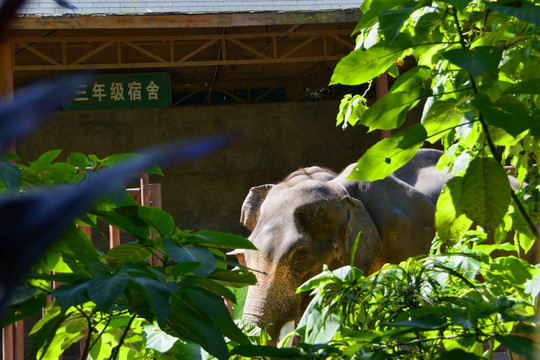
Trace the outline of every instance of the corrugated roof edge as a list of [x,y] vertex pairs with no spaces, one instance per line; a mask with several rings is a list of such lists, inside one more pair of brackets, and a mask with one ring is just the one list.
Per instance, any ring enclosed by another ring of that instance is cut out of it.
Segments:
[[293,11],[234,12],[212,13],[149,13],[119,14],[107,13],[83,14],[59,14],[43,16],[38,14],[21,14],[10,24],[9,29],[54,29],[133,28],[213,27],[253,26],[261,25],[324,23],[357,22],[362,13],[359,9],[344,9],[342,10]]

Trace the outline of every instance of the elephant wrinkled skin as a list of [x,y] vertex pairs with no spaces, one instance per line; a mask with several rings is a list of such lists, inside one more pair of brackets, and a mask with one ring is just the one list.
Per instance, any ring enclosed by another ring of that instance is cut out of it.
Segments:
[[385,263],[395,263],[415,255],[428,253],[434,234],[434,215],[437,198],[446,180],[445,173],[436,171],[436,163],[443,152],[422,148],[408,164],[383,180],[372,182],[362,182],[345,179],[356,164],[349,165],[340,175],[319,167],[304,168],[292,173],[280,184],[259,186],[251,189],[242,206],[241,222],[253,232],[249,238],[259,251],[245,251],[245,262],[248,267],[260,271],[256,273],[258,284],[249,288],[244,310],[244,320],[263,326],[272,323],[268,331],[275,345],[280,328],[287,322],[298,321],[309,300],[305,295],[296,295],[295,291],[302,283],[322,271],[323,263],[333,269],[349,264],[351,246],[360,231],[361,235],[355,258],[355,265],[366,273],[376,271]]

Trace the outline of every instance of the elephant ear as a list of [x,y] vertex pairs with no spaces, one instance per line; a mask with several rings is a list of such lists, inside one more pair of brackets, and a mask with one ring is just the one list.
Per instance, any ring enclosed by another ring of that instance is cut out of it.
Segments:
[[350,229],[346,243],[347,254],[346,263],[348,264],[350,260],[350,253],[353,251],[354,243],[359,233],[361,233],[354,259],[354,265],[366,273],[369,273],[369,270],[375,258],[382,248],[382,243],[380,235],[370,215],[362,202],[349,196],[341,198],[346,204],[350,212]]
[[270,190],[274,185],[272,184],[263,185],[251,188],[249,193],[245,199],[242,206],[241,212],[241,216],[240,220],[243,225],[247,227],[251,231],[253,231],[258,222],[260,210],[260,208]]

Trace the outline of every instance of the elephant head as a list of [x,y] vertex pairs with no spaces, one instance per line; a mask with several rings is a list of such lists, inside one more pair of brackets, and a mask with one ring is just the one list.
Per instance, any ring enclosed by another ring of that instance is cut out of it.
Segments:
[[248,267],[255,270],[258,284],[249,288],[243,315],[244,320],[263,326],[269,324],[268,331],[272,339],[271,344],[276,344],[281,327],[290,321],[298,321],[309,300],[305,295],[296,295],[296,289],[305,281],[322,271],[322,265],[327,264],[331,269],[350,264],[350,252],[357,235],[362,232],[354,264],[363,270],[367,270],[381,247],[381,239],[377,229],[363,203],[355,198],[350,197],[344,186],[332,180],[336,174],[317,168],[310,168],[292,174],[284,181],[276,185],[265,185],[252,188],[243,204],[241,219],[242,223],[253,232],[249,238],[259,251],[245,251],[245,262]]
[[264,185],[251,189],[243,204],[241,222],[252,231],[250,238],[259,251],[245,251],[243,259],[248,267],[255,270],[258,284],[249,288],[244,310],[244,319],[260,326],[272,324],[268,329],[274,345],[277,341],[280,328],[291,321],[299,320],[309,301],[306,295],[296,295],[296,290],[301,284],[321,271],[324,263],[331,269],[349,264],[352,246],[360,233],[358,245],[353,261],[356,267],[367,273],[377,270],[385,263],[396,263],[412,256],[428,253],[434,234],[434,215],[437,198],[447,179],[446,173],[437,171],[436,165],[442,151],[421,148],[410,162],[384,179],[372,182],[363,182],[346,179],[357,164],[352,164],[339,174],[317,167],[306,168],[294,172],[282,182],[276,185]]

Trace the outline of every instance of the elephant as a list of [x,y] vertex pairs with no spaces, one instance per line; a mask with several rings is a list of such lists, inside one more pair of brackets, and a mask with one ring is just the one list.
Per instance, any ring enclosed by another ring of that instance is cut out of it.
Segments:
[[242,320],[261,326],[271,324],[267,329],[271,338],[270,345],[276,345],[281,328],[292,321],[297,323],[310,300],[308,296],[296,293],[296,289],[307,280],[321,272],[324,263],[332,270],[349,264],[351,249],[356,238],[360,232],[359,244],[354,259],[354,265],[368,274],[378,270],[384,263],[396,263],[412,256],[428,253],[435,233],[434,216],[436,201],[447,179],[446,173],[435,168],[442,151],[421,148],[407,164],[382,180],[371,182],[354,181],[346,178],[356,164],[351,164],[339,174],[317,166],[296,170],[278,184],[263,185],[251,188],[242,206],[241,221],[251,232],[249,238],[258,250],[246,250],[243,254],[246,267],[256,270],[257,285],[249,287]]

